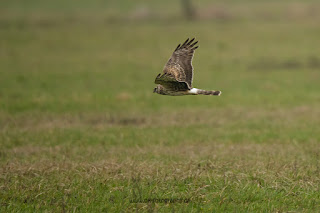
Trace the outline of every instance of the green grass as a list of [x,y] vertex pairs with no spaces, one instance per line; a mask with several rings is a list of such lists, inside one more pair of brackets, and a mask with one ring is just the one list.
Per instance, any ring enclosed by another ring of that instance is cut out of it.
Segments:
[[[316,212],[320,211],[320,97],[319,14],[314,12],[320,5],[317,1],[246,2],[228,1],[223,2],[202,0],[196,3],[199,14],[197,21],[188,22],[179,16],[179,3],[175,1],[169,9],[166,1],[157,2],[141,1],[137,4],[125,0],[122,4],[113,1],[77,1],[77,6],[71,1],[44,2],[34,0],[25,5],[19,0],[1,2],[0,17],[0,212],[125,212],[129,211],[156,212]],[[193,64],[195,68],[194,86],[198,88],[223,90],[221,97],[196,96],[184,97],[169,97],[152,94],[154,78],[162,69],[176,45],[194,35],[200,42],[200,47],[196,52]],[[153,15],[139,15],[139,6],[144,5]]]

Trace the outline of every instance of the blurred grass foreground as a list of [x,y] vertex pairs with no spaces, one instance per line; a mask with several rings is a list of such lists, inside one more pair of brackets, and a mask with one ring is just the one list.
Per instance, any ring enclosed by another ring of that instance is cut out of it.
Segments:
[[[320,206],[320,82],[320,27],[320,2],[313,0],[256,1],[250,0],[239,1],[197,0],[185,8],[182,1],[154,0],[124,1],[75,1],[5,0],[0,2],[0,212],[118,212],[122,211],[163,212],[173,211],[184,212],[320,212]],[[222,90],[222,97],[199,96],[171,97],[153,94],[154,78],[160,72],[176,46],[189,37],[197,37],[200,45],[194,56],[194,87]]]

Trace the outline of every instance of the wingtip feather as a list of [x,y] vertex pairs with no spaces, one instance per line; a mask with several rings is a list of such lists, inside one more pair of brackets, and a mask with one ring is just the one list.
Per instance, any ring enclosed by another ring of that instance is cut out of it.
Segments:
[[188,45],[190,45],[195,39],[196,38],[192,38],[187,44]]
[[176,48],[175,51],[179,49],[181,45],[180,43]]
[[187,48],[193,50],[197,49],[200,46],[193,47],[199,42],[194,40],[196,39],[195,37],[190,40],[189,39],[191,38],[187,38],[184,43],[178,45],[175,50],[176,51],[180,49]]
[[195,42],[189,46],[191,47],[195,46],[198,42],[197,40],[196,42]]
[[186,45],[188,43],[189,39],[188,37],[187,39],[182,45],[182,47]]

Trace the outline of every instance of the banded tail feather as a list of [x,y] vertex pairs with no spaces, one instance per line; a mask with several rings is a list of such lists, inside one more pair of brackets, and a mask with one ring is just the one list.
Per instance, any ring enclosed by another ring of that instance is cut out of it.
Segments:
[[205,90],[194,88],[192,88],[189,92],[190,94],[201,95],[213,95],[220,96],[222,92],[220,91],[213,91],[215,90],[211,91]]

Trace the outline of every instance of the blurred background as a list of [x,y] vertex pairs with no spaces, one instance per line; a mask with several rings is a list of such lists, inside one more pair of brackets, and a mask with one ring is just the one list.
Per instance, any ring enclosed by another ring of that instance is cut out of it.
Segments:
[[[56,208],[64,212],[64,201],[76,208],[80,207],[87,211],[101,212],[106,199],[119,200],[110,210],[121,210],[134,205],[127,201],[138,184],[143,185],[142,195],[149,199],[154,193],[165,198],[176,195],[180,198],[194,196],[211,202],[206,203],[224,211],[237,211],[241,203],[251,211],[264,202],[273,202],[273,207],[268,206],[260,211],[297,211],[296,206],[303,205],[307,208],[318,208],[319,193],[320,89],[320,2],[315,0],[136,0],[0,0],[0,195],[3,199],[2,206],[7,206],[9,210],[26,210],[29,205],[34,206],[30,211]],[[222,90],[221,97],[201,96],[170,97],[153,94],[154,81],[178,44],[195,36],[200,46],[195,53],[193,64],[195,70],[193,86],[202,89]],[[228,209],[222,202],[235,206]],[[230,199],[224,200],[224,191]]]
[[[189,0],[163,1],[126,0],[120,1],[83,1],[45,1],[35,0],[27,1],[15,0],[1,2],[0,28],[1,32],[1,100],[0,105],[2,114],[12,114],[24,112],[36,112],[65,113],[77,111],[94,111],[111,113],[137,111],[152,111],[174,106],[186,108],[197,106],[207,107],[211,104],[219,106],[250,106],[259,105],[268,106],[310,104],[318,103],[318,82],[320,63],[318,39],[319,35],[320,5],[317,1],[228,1]],[[154,77],[160,72],[176,46],[189,37],[196,37],[201,45],[195,55],[194,62],[195,71],[194,86],[206,89],[219,89],[223,91],[223,98],[218,99],[205,97],[189,98],[172,98],[155,96],[152,92]]]

